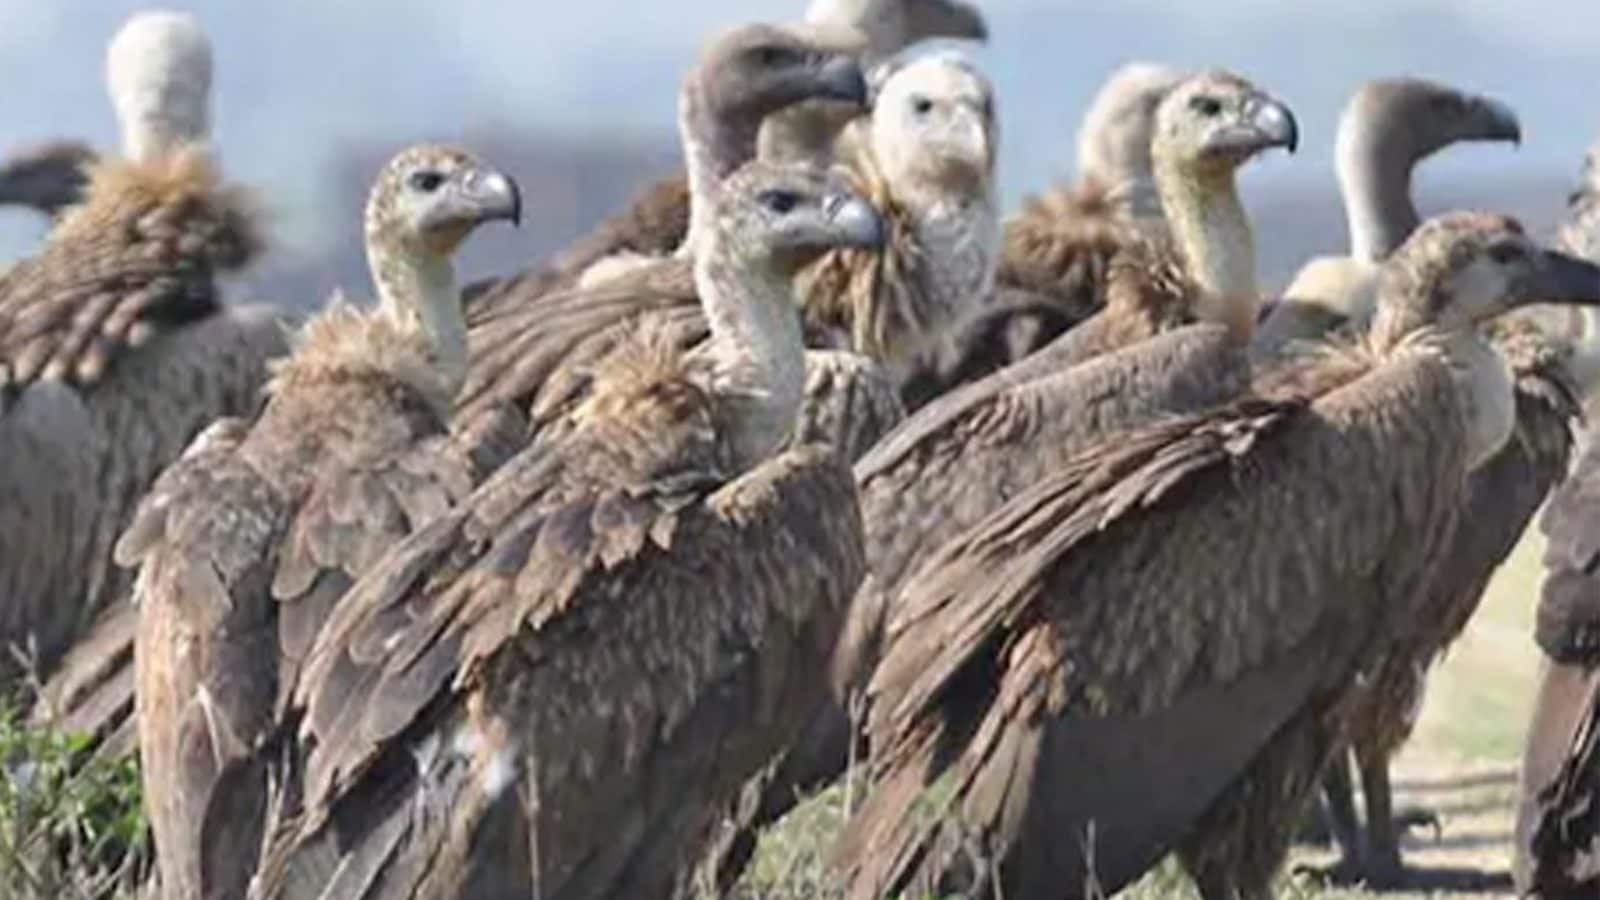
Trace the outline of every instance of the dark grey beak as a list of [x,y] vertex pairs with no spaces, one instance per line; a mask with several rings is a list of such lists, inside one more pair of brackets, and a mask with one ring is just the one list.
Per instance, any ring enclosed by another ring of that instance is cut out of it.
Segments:
[[877,248],[883,245],[885,237],[882,219],[870,203],[854,195],[845,193],[836,193],[828,196],[824,201],[824,211],[840,246],[867,248]]
[[1520,146],[1522,135],[1519,118],[1514,110],[1508,104],[1489,98],[1477,98],[1474,103],[1473,125],[1463,137],[1470,139],[1492,141],[1506,141]]
[[1518,306],[1544,302],[1600,306],[1600,267],[1583,259],[1553,250],[1545,250],[1540,253],[1537,263],[1523,285],[1519,285],[1518,297],[1514,303]]
[[909,43],[924,39],[953,38],[987,42],[989,35],[987,24],[982,14],[973,4],[960,0],[914,0],[907,4],[906,14],[908,18]]
[[857,57],[852,54],[829,54],[819,68],[818,97],[849,102],[861,106],[867,105],[868,87]]
[[516,181],[503,173],[490,169],[478,169],[467,174],[463,181],[462,190],[464,199],[474,207],[476,221],[481,222],[502,219],[511,221],[514,226],[520,226],[522,214],[522,199],[520,189]]

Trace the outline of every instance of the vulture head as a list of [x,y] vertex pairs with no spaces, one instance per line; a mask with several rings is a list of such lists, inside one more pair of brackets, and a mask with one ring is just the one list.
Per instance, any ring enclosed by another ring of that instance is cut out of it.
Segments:
[[1378,79],[1364,83],[1346,105],[1338,128],[1338,156],[1342,159],[1356,155],[1365,165],[1384,166],[1408,173],[1416,163],[1450,144],[1462,141],[1499,141],[1521,143],[1521,129],[1517,114],[1507,105],[1491,98],[1463,92],[1442,84],[1415,78]]
[[716,121],[736,123],[753,137],[762,118],[775,111],[805,99],[820,98],[865,103],[867,87],[857,58],[862,48],[859,36],[848,30],[823,27],[755,24],[733,29],[716,38],[702,54],[699,63],[689,74],[685,94]]
[[759,161],[747,164],[730,178],[719,201],[715,225],[719,260],[743,273],[774,275],[787,280],[830,249],[841,247],[877,248],[884,240],[884,225],[871,204],[850,191],[842,182],[813,167],[775,165]]
[[0,204],[27,206],[53,218],[63,209],[79,202],[87,182],[86,166],[96,161],[98,155],[83,142],[63,140],[26,147],[10,154],[0,162]]
[[492,220],[507,220],[519,225],[522,208],[519,188],[514,180],[478,160],[469,151],[442,145],[419,145],[402,151],[384,166],[370,194],[366,215],[366,230],[369,246],[419,257],[449,257],[478,225]]
[[191,14],[164,10],[139,12],[130,18],[112,39],[107,50],[106,73],[108,89],[121,128],[124,154],[135,161],[147,161],[164,156],[181,144],[203,142],[210,138],[210,96],[213,65],[211,43],[198,19]]
[[1404,306],[1412,319],[1450,329],[1471,328],[1518,307],[1543,302],[1570,304],[1600,305],[1600,266],[1567,254],[1543,247],[1528,237],[1520,223],[1508,216],[1482,212],[1457,212],[1426,220],[1383,266],[1379,285],[1380,312]]
[[943,53],[924,56],[898,66],[885,66],[874,72],[875,88],[871,122],[872,148],[890,184],[928,187],[971,194],[982,192],[992,183],[997,153],[997,126],[992,88],[987,78],[965,59],[956,54]]
[[1215,70],[1191,76],[1172,88],[1156,111],[1156,130],[1152,140],[1152,158],[1157,167],[1169,166],[1191,174],[1229,174],[1267,148],[1282,147],[1293,153],[1298,146],[1298,127],[1293,112],[1284,104],[1235,74]]
[[1080,125],[1077,135],[1077,161],[1079,176],[1112,187],[1150,179],[1152,174],[1151,147],[1157,109],[1169,91],[1183,79],[1184,72],[1166,65],[1144,62],[1131,62],[1120,67],[1111,75],[1096,94]]
[[865,54],[869,62],[882,59],[922,40],[945,38],[987,41],[988,29],[982,14],[975,6],[962,0],[814,0],[806,13],[807,22],[855,28],[863,34],[867,42]]

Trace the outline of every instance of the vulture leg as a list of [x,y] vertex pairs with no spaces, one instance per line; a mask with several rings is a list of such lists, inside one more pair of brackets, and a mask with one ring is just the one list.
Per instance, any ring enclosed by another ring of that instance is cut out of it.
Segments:
[[1322,778],[1324,809],[1330,835],[1340,852],[1340,860],[1334,867],[1334,872],[1357,871],[1363,856],[1359,826],[1354,801],[1354,791],[1349,762],[1346,754],[1340,753],[1334,756]]
[[1379,889],[1395,887],[1403,880],[1403,867],[1399,852],[1397,831],[1393,815],[1392,794],[1386,754],[1370,754],[1357,752],[1367,819],[1367,841],[1365,857],[1362,861],[1364,880],[1371,888]]

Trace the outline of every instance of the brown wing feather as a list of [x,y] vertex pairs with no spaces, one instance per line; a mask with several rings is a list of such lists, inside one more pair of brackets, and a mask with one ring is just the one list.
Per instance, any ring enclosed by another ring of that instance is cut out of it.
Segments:
[[[1395,362],[1301,409],[1296,401],[1248,401],[1233,409],[1118,436],[1027,492],[940,552],[921,570],[892,611],[885,655],[872,687],[874,767],[886,778],[911,770],[920,782],[953,765],[957,817],[986,838],[982,855],[999,862],[1007,891],[1045,876],[1080,884],[1087,871],[1081,850],[1061,854],[1037,844],[1046,835],[1081,834],[1090,820],[1129,821],[1125,793],[1120,808],[1072,808],[1079,817],[1021,829],[1045,800],[989,756],[1026,728],[1053,796],[1069,796],[1079,780],[1110,777],[1106,771],[1076,768],[1058,748],[1081,746],[1073,730],[1105,720],[1179,716],[1214,690],[1261,684],[1264,694],[1181,741],[1166,741],[1167,757],[1147,759],[1150,770],[1115,770],[1125,784],[1187,763],[1171,754],[1199,752],[1214,768],[1192,774],[1199,788],[1224,786],[1247,771],[1285,716],[1339,693],[1382,616],[1399,614],[1427,575],[1452,527],[1465,465],[1453,390],[1445,368],[1429,361]],[[938,881],[940,870],[915,872],[933,833],[906,816],[917,791],[904,790],[862,810],[844,843],[861,897],[918,878]],[[1119,868],[1095,867],[1104,889],[1115,890],[1194,824],[1193,813],[1217,795],[1202,793],[1171,816],[1135,817],[1117,839]],[[1207,734],[1221,742],[1213,755],[1194,748]],[[1214,559],[1241,560],[1241,566],[1211,567]]]
[[215,275],[246,266],[262,247],[246,199],[234,188],[224,187],[206,154],[192,149],[152,163],[105,162],[94,166],[84,204],[68,213],[38,256],[20,262],[0,278],[0,357],[8,360],[17,384],[48,377],[83,385],[99,382],[126,347],[140,345],[153,334],[210,316],[220,308]]

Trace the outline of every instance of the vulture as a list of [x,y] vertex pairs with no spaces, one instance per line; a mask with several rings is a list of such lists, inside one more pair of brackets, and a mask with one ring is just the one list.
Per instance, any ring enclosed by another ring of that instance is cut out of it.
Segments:
[[89,177],[88,167],[100,160],[98,156],[86,143],[70,140],[56,140],[17,149],[0,160],[0,205],[23,206],[34,210],[54,221],[67,209],[81,202]]
[[1336,131],[1336,173],[1348,225],[1350,255],[1316,257],[1302,267],[1261,325],[1256,343],[1263,348],[1277,348],[1292,340],[1318,339],[1350,322],[1361,328],[1372,312],[1379,265],[1421,222],[1412,198],[1411,177],[1415,166],[1446,147],[1461,141],[1497,141],[1521,143],[1520,119],[1510,107],[1495,99],[1463,92],[1446,85],[1415,78],[1374,79],[1361,85],[1345,106]]
[[154,833],[163,898],[243,898],[260,844],[277,711],[289,700],[316,633],[353,582],[402,536],[423,526],[468,494],[476,479],[473,457],[448,434],[450,403],[467,370],[465,324],[450,258],[480,222],[521,217],[516,183],[459,149],[424,144],[403,151],[385,166],[372,189],[365,219],[366,248],[378,299],[373,311],[360,312],[338,299],[304,326],[290,355],[274,363],[260,414],[221,419],[206,429],[158,479],[115,549],[119,564],[137,568],[134,666],[145,805]]
[[[808,381],[799,438],[833,443],[854,460],[903,415],[887,370],[913,358],[983,296],[993,276],[996,208],[994,171],[997,139],[990,84],[986,78],[960,56],[938,54],[877,70],[879,98],[871,118],[853,125],[864,134],[846,158],[855,187],[876,205],[890,233],[883,248],[838,248],[799,271],[808,345],[827,349],[807,354]],[[530,304],[482,318],[472,328],[474,367],[460,401],[459,418],[470,424],[486,416],[485,405],[506,402],[531,407],[535,434],[568,420],[566,413],[587,394],[595,361],[604,356],[619,335],[618,325],[637,318],[653,318],[687,347],[704,339],[707,329],[689,259],[672,259],[644,264],[601,285],[547,295]]]
[[875,661],[882,619],[924,554],[975,524],[1014,494],[1043,478],[1096,436],[1125,423],[1208,407],[1240,393],[1249,381],[1244,345],[1256,310],[1253,239],[1232,179],[1234,170],[1267,148],[1295,144],[1294,119],[1288,108],[1236,75],[1213,71],[1187,79],[1162,105],[1154,148],[1164,201],[1171,209],[1175,245],[1122,254],[1111,276],[1110,302],[1103,312],[1036,355],[933,401],[890,432],[856,464],[871,570],[853,604],[831,675],[839,702],[827,706],[771,774],[761,797],[742,802],[726,859],[715,861],[717,880],[728,884],[751,847],[756,828],[783,815],[799,796],[841,775],[851,755],[851,697],[866,685]]
[[[753,43],[737,49],[731,44],[715,45],[698,66],[701,95],[709,95],[714,102],[700,104],[703,117],[724,117],[715,130],[700,133],[700,139],[722,154],[720,173],[706,173],[708,178],[723,176],[765,147],[764,159],[807,155],[787,149],[791,144],[812,149],[831,141],[832,134],[858,113],[861,97],[833,85],[806,84],[808,67],[827,60],[828,50],[850,49],[873,63],[923,39],[946,37],[983,40],[988,36],[982,14],[963,0],[814,0],[805,19],[810,28],[798,31],[790,41],[772,41],[769,36],[764,50]],[[518,306],[556,288],[571,287],[595,264],[610,257],[666,257],[683,246],[690,230],[691,184],[695,181],[696,154],[686,148],[688,177],[674,174],[647,187],[629,208],[603,221],[584,237],[529,273],[469,288],[469,295],[475,307],[480,297],[490,308],[504,302]],[[763,120],[793,103],[801,107],[787,122],[763,128]],[[735,66],[732,60],[714,59],[717,46],[753,57]],[[701,128],[714,123],[680,119],[680,127]],[[605,274],[607,266],[590,275],[591,280]],[[686,92],[680,110],[683,114],[690,98]],[[757,57],[764,52],[771,55],[764,62]]]
[[128,615],[122,603],[132,579],[113,565],[112,546],[154,478],[211,421],[255,408],[270,360],[286,348],[280,320],[268,306],[228,303],[221,280],[249,265],[262,252],[263,236],[250,196],[224,179],[207,145],[212,56],[208,39],[194,16],[148,11],[131,17],[108,45],[107,82],[122,132],[125,157],[103,159],[88,167],[80,204],[64,209],[40,251],[0,274],[0,598],[0,643],[30,646],[38,673],[47,676],[97,615]]
[[1134,62],[1117,69],[1097,93],[1078,130],[1078,181],[1055,186],[1026,202],[1020,212],[1005,224],[995,291],[983,306],[957,326],[948,342],[920,358],[901,383],[901,398],[912,411],[958,386],[976,380],[1036,351],[1104,306],[1111,260],[1146,234],[1160,234],[1164,227],[1151,156],[1156,110],[1166,95],[1185,74],[1158,64]]
[[[1600,816],[1595,803],[1600,757],[1596,741],[1600,719],[1600,582],[1595,522],[1600,503],[1600,447],[1591,428],[1583,437],[1584,447],[1566,480],[1554,492],[1539,525],[1547,541],[1544,559],[1545,576],[1537,609],[1535,636],[1544,658],[1522,762],[1518,816],[1514,836],[1513,879],[1519,894],[1552,900],[1592,896],[1600,887],[1600,857],[1595,843],[1600,834]],[[1579,188],[1570,196],[1568,215],[1559,232],[1558,244],[1592,260],[1600,260],[1600,146],[1597,142],[1586,156]]]
[[534,895],[552,900],[687,896],[693,861],[717,815],[745,779],[789,741],[827,692],[820,678],[848,600],[864,572],[859,513],[848,468],[833,451],[815,444],[781,450],[794,426],[804,379],[803,344],[791,286],[796,268],[832,246],[869,246],[882,240],[882,225],[871,206],[814,170],[751,162],[724,183],[694,265],[711,338],[688,351],[645,319],[598,365],[593,392],[571,413],[571,426],[521,451],[463,503],[393,548],[351,589],[317,638],[291,703],[301,711],[296,776],[278,796],[254,898],[361,898]]
[[1175,847],[1206,900],[1268,897],[1297,815],[1313,791],[1348,699],[1379,637],[1426,613],[1421,591],[1450,547],[1465,482],[1510,439],[1516,423],[1511,374],[1502,358],[1477,335],[1479,324],[1533,299],[1600,304],[1600,267],[1535,245],[1511,218],[1465,212],[1428,221],[1383,265],[1372,331],[1293,365],[1258,374],[1252,390],[1226,405],[1117,432],[1020,490],[1005,504],[928,555],[893,609],[869,690],[872,787],[841,839],[838,859],[853,898],[967,891],[982,896],[1096,896],[1113,893]]
[[[1340,753],[1323,777],[1328,814],[1342,857],[1331,873],[1338,880],[1391,888],[1401,886],[1402,875],[1387,764],[1409,737],[1429,664],[1465,627],[1492,575],[1514,546],[1546,494],[1565,472],[1571,440],[1569,420],[1578,413],[1573,369],[1595,350],[1584,346],[1582,333],[1573,329],[1590,311],[1553,308],[1519,313],[1494,322],[1487,337],[1511,364],[1516,383],[1517,437],[1468,481],[1464,516],[1478,524],[1457,534],[1439,578],[1425,589],[1429,613],[1413,620],[1422,627],[1390,636],[1391,646],[1366,678],[1364,692],[1348,715],[1345,735],[1360,773],[1368,814],[1364,836],[1358,828],[1349,767]],[[1345,107],[1336,139],[1337,172],[1350,232],[1351,256],[1316,258],[1305,266],[1263,322],[1254,343],[1259,353],[1296,352],[1289,342],[1314,341],[1341,330],[1366,328],[1374,311],[1379,266],[1420,222],[1411,198],[1410,174],[1417,163],[1454,142],[1466,140],[1519,141],[1521,128],[1514,112],[1502,103],[1422,79],[1378,79],[1363,84]],[[1437,821],[1429,812],[1410,809],[1399,818],[1404,825]]]

